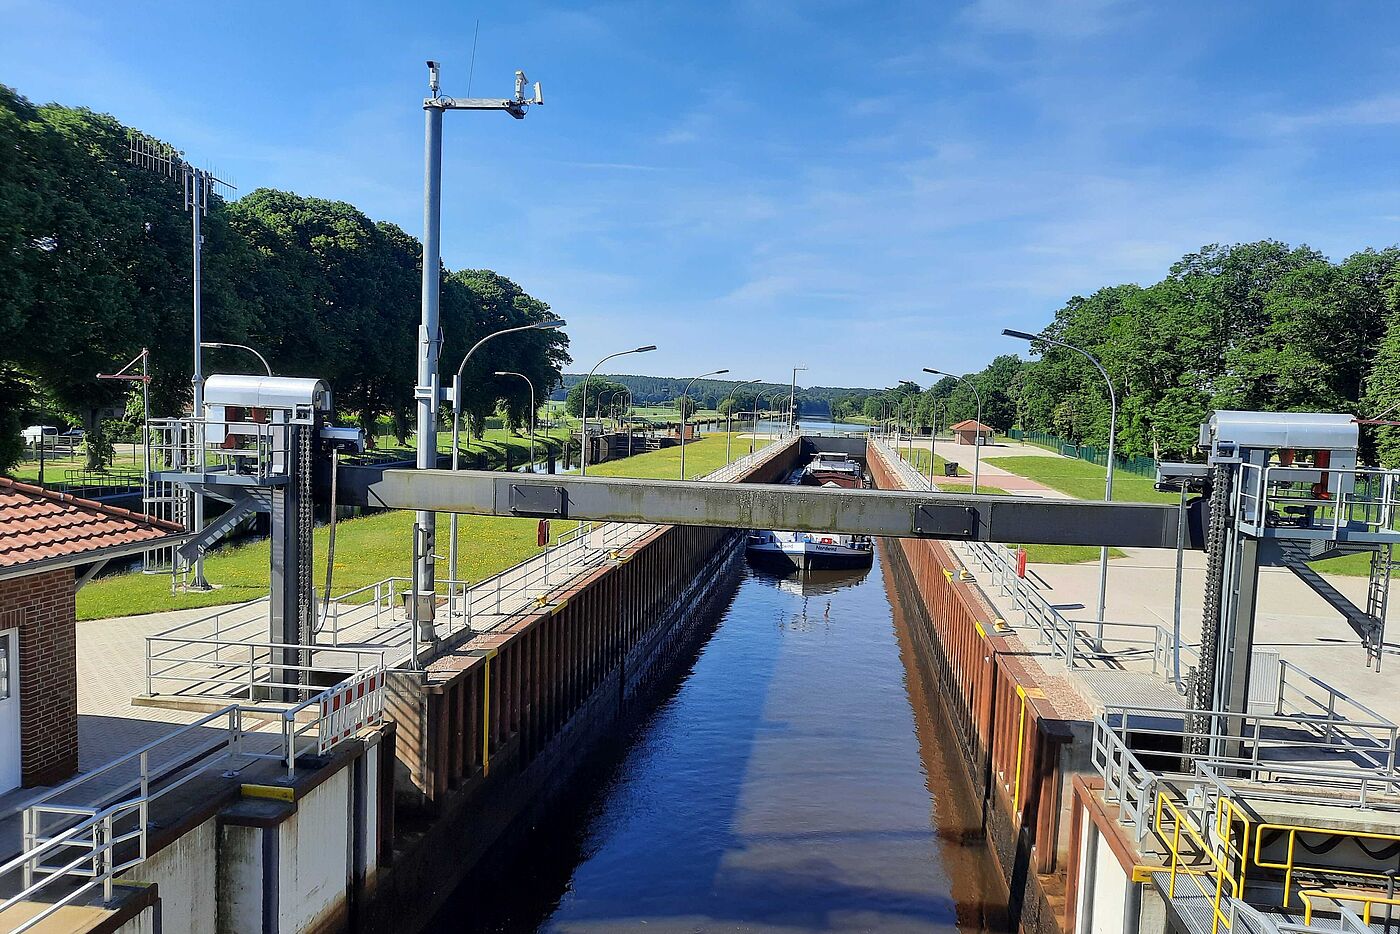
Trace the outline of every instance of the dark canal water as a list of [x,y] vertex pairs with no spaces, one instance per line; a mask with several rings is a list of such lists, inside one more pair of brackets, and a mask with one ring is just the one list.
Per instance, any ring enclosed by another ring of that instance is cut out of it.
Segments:
[[1001,931],[1004,903],[956,762],[944,758],[940,723],[927,715],[921,685],[906,674],[907,651],[894,626],[887,572],[878,553],[873,570],[810,575],[801,582],[745,568],[711,635],[671,693],[578,783],[588,788],[548,825],[539,829],[487,886],[457,893],[433,930],[587,932],[656,932]]

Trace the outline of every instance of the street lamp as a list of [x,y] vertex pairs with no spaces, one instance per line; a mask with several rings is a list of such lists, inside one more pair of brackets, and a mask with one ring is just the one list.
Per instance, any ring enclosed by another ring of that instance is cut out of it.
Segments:
[[792,379],[790,389],[789,424],[791,429],[795,431],[795,380],[797,371],[805,371],[809,369],[806,365],[792,367]]
[[[726,434],[727,438],[726,447],[726,467],[731,461],[732,431],[732,423],[733,405],[731,405],[727,414],[726,427]],[[734,404],[738,404],[737,391],[743,387],[755,383],[762,381],[758,379],[753,379],[739,384],[731,390],[730,399]]]
[[[903,396],[909,403],[910,408],[909,423],[909,436],[907,440],[907,448],[909,452],[909,460],[912,466],[913,458],[913,417],[915,405],[913,397],[909,392],[896,387],[886,392],[897,393]],[[896,417],[895,421],[896,429],[896,450],[897,450],[899,430],[898,425],[898,407],[895,408]]]
[[585,378],[581,392],[581,406],[582,420],[581,433],[580,476],[586,476],[588,440],[587,435],[588,418],[587,413],[587,390],[588,384],[598,367],[609,360],[622,356],[637,353],[651,352],[657,349],[656,345],[648,345],[614,353],[604,357],[591,369]]
[[[451,439],[452,452],[451,471],[459,470],[459,433],[462,408],[462,378],[465,367],[475,352],[488,342],[503,335],[529,330],[556,329],[565,326],[563,319],[552,319],[499,330],[483,336],[465,354],[455,374],[452,390],[453,416]],[[450,515],[449,580],[457,580],[458,531],[459,517],[455,512]],[[436,429],[432,433],[436,439]]]
[[535,422],[536,416],[535,393],[532,381],[524,374],[513,371],[497,371],[493,374],[498,377],[507,376],[515,376],[525,380],[530,390],[531,405],[529,426],[530,450],[530,471],[533,472],[535,468]]
[[266,371],[267,376],[272,376],[272,372],[267,360],[253,347],[241,344],[221,342],[206,342],[202,341],[199,345],[203,348],[212,349],[232,348],[245,351],[255,356],[260,362]]
[[976,385],[965,377],[925,367],[924,372],[934,375],[950,377],[960,382],[966,383],[973,391],[977,404],[976,427],[974,431],[974,455],[973,492],[977,493],[980,473],[980,449],[982,445],[981,433],[982,423],[982,399]]
[[685,480],[685,453],[686,431],[688,416],[686,410],[686,404],[694,404],[690,397],[690,391],[696,381],[706,377],[722,375],[729,373],[729,369],[721,369],[705,373],[691,379],[682,395],[680,403],[682,417],[680,435],[680,479]]
[[[1036,342],[1057,346],[1080,354],[1095,367],[1103,378],[1108,390],[1111,409],[1106,468],[1105,502],[1112,501],[1117,404],[1116,395],[1111,378],[1099,360],[1080,347],[1058,340],[1039,335],[1011,329],[1003,329],[1003,335],[1031,342],[1033,349]],[[1097,647],[1102,648],[1104,628],[1108,563],[1108,547],[1101,547],[1100,558],[1100,577],[1097,610]]]

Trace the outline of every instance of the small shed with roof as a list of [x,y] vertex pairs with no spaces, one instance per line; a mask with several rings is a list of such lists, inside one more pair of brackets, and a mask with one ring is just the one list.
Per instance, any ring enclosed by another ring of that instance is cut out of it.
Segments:
[[957,444],[968,445],[987,444],[991,442],[993,434],[992,428],[973,419],[968,419],[952,425],[950,429]]

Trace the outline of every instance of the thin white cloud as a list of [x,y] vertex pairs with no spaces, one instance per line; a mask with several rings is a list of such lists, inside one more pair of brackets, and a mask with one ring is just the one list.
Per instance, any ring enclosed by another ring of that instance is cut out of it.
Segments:
[[1263,119],[1264,127],[1276,133],[1285,134],[1322,128],[1373,127],[1400,125],[1400,94],[1382,94],[1326,108],[1289,114],[1272,115]]

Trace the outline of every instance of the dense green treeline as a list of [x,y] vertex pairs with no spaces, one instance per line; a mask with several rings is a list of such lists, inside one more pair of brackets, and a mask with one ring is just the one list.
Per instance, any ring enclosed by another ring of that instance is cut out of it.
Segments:
[[[90,427],[103,409],[122,406],[128,386],[95,380],[150,347],[153,414],[172,414],[188,406],[191,346],[191,232],[179,181],[127,164],[129,129],[110,116],[56,105],[37,106],[0,85],[0,381],[0,467],[15,460],[18,428],[30,421],[64,419]],[[250,344],[265,353],[277,375],[318,376],[331,382],[341,419],[356,417],[368,429],[376,417],[391,416],[402,435],[410,428],[419,313],[421,248],[417,240],[393,224],[373,221],[348,204],[261,188],[232,201],[213,197],[203,225],[203,339]],[[529,376],[542,393],[557,383],[567,356],[567,338],[557,330],[527,331],[490,344],[473,358],[462,405],[475,431],[501,405],[516,424],[527,418],[530,392],[521,380],[492,378],[496,370],[516,370]],[[548,307],[511,281],[488,270],[443,271],[441,305],[443,370],[452,372],[471,343],[490,330],[552,317]],[[205,372],[256,372],[257,362],[235,350],[206,350]]]
[[[741,380],[702,379],[695,382],[690,394],[699,408],[720,410],[726,400],[735,399],[736,411],[750,411],[756,396],[762,394],[765,404],[786,410],[791,384],[762,382],[743,385]],[[691,380],[687,378],[608,374],[605,378],[631,391],[635,405],[648,405],[672,403],[683,394]],[[796,390],[799,412],[808,417],[824,416],[828,411],[835,412],[841,400],[856,397],[862,399],[878,390],[813,386],[803,387],[799,385]],[[564,374],[562,387],[553,397],[561,400],[584,380],[586,374]],[[595,373],[594,382],[604,376]],[[590,400],[594,394],[590,383]],[[590,401],[590,413],[594,407]]]
[[[1179,457],[1188,454],[1202,422],[1213,409],[1346,412],[1370,418],[1396,419],[1400,412],[1400,249],[1364,250],[1335,263],[1311,248],[1264,241],[1227,246],[1211,245],[1176,262],[1162,281],[1147,286],[1117,285],[1068,300],[1041,334],[1085,349],[1100,360],[1112,379],[1119,402],[1117,448],[1124,455]],[[1011,355],[996,358],[984,371],[965,375],[984,393],[984,421],[1001,431],[1014,425],[1100,446],[1107,441],[1110,408],[1103,378],[1080,354],[1047,344],[1036,344],[1039,358],[1024,362]],[[917,396],[916,419],[927,425],[933,402],[941,400],[939,425],[973,416],[976,407],[970,390],[947,377]],[[1364,442],[1386,465],[1400,464],[1400,435],[1394,427],[1366,428]],[[907,415],[908,405],[895,393],[864,399],[865,414],[879,418],[882,403],[895,404]]]

